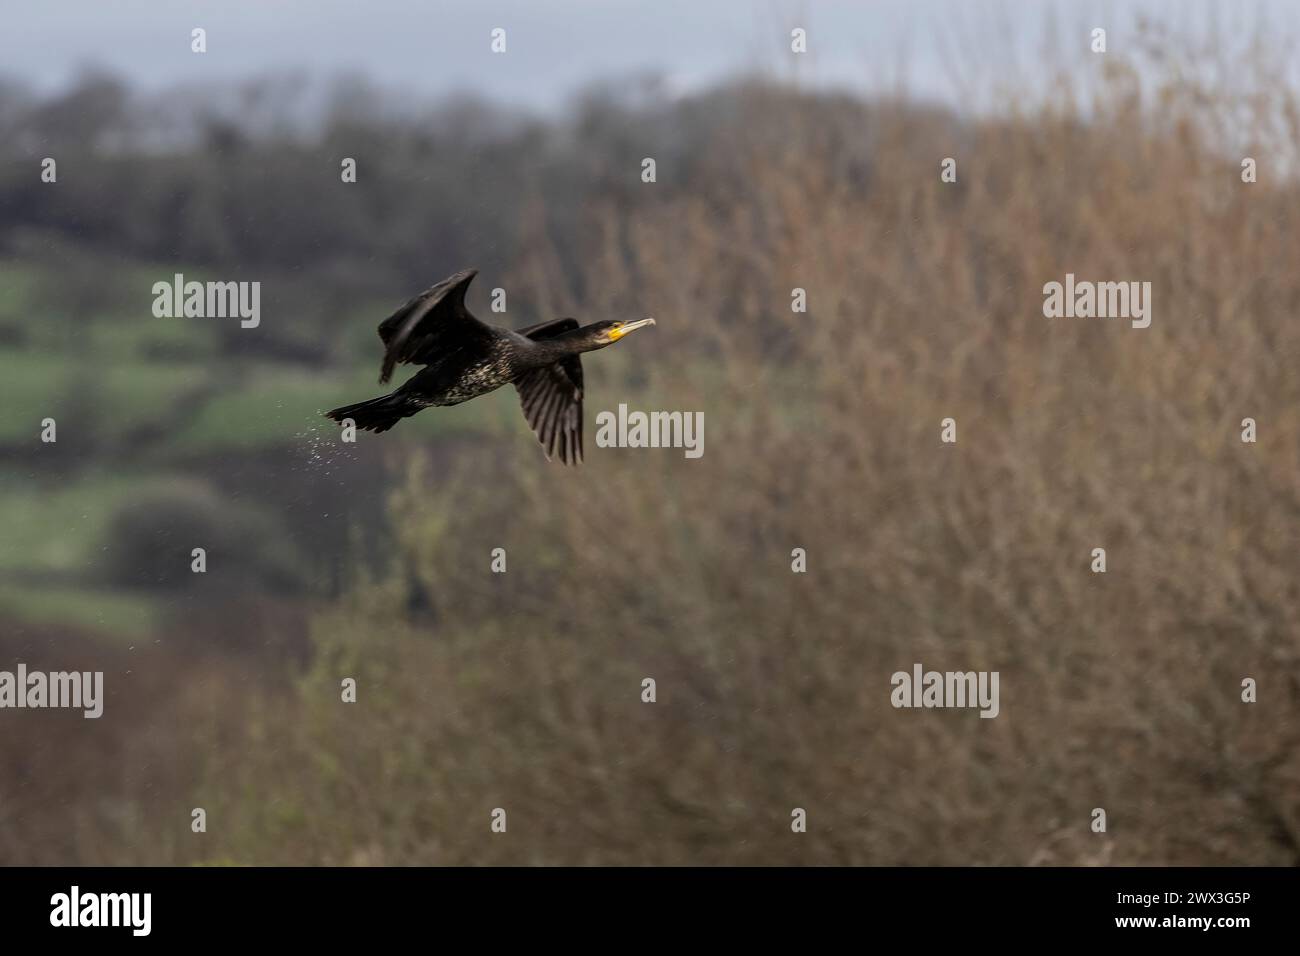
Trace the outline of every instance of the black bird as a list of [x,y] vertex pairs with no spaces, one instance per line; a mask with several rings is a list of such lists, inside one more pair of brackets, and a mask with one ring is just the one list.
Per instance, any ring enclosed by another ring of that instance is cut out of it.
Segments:
[[478,270],[460,271],[412,298],[377,327],[386,348],[379,381],[387,383],[396,364],[418,364],[426,367],[389,395],[328,411],[325,416],[339,423],[350,418],[359,429],[381,432],[426,407],[456,405],[513,382],[518,391],[525,417],[541,443],[549,461],[556,452],[565,464],[577,464],[583,459],[582,418],[583,378],[580,355],[609,345],[638,328],[656,323],[653,317],[630,322],[602,321],[580,327],[575,318],[560,318],[514,331],[486,326],[464,307],[465,292]]

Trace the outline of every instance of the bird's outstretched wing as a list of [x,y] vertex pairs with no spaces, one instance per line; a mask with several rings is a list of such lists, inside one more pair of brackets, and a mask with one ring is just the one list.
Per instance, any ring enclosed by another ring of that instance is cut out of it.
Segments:
[[378,332],[386,348],[379,382],[388,382],[397,363],[427,364],[441,352],[490,339],[493,334],[490,328],[477,320],[465,307],[464,299],[467,288],[477,273],[476,269],[467,269],[452,275],[412,298],[379,325]]
[[[557,453],[564,464],[575,465],[583,461],[583,419],[582,415],[583,377],[579,356],[572,356],[554,364],[530,371],[515,381],[525,417],[541,443],[549,461]],[[579,328],[577,320],[569,318],[550,321],[518,330],[519,334],[534,339],[549,338]]]

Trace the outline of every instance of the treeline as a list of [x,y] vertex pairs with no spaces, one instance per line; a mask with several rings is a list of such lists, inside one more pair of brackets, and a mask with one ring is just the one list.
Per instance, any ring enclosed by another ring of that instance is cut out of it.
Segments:
[[[545,120],[466,98],[421,107],[395,101],[359,79],[340,80],[326,89],[286,79],[253,81],[237,89],[145,97],[110,75],[90,74],[60,95],[39,99],[12,81],[0,86],[0,254],[63,262],[73,288],[79,273],[93,273],[94,284],[71,305],[103,299],[116,260],[218,271],[243,278],[282,276],[303,324],[317,333],[342,320],[337,305],[372,293],[393,299],[470,264],[497,280],[536,281],[541,270],[561,277],[557,308],[591,298],[586,256],[596,227],[611,269],[634,238],[627,228],[666,202],[691,196],[718,210],[750,191],[754,169],[737,158],[759,138],[774,163],[792,163],[799,130],[813,130],[838,156],[834,174],[862,184],[871,173],[868,107],[845,97],[811,97],[745,82],[689,100],[671,101],[647,87],[592,89],[564,117]],[[43,160],[54,159],[56,184],[42,183]],[[644,159],[656,161],[655,183],[643,181]],[[346,160],[355,161],[356,183],[343,182]],[[525,317],[537,305],[516,299]],[[619,222],[597,224],[614,208]]]

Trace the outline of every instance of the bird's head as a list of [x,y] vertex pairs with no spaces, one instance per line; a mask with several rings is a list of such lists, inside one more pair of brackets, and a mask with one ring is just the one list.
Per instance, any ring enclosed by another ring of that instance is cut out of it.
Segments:
[[648,318],[631,321],[601,321],[582,327],[581,332],[593,349],[600,348],[610,345],[639,328],[656,325],[655,318]]

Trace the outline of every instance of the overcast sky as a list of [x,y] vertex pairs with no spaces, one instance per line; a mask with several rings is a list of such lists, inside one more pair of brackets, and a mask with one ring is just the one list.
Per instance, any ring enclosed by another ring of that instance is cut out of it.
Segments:
[[[891,84],[903,69],[912,92],[940,100],[954,100],[953,69],[978,65],[994,72],[1014,66],[1031,81],[1056,65],[1057,58],[1044,54],[1043,35],[1050,27],[1086,48],[1088,29],[1105,25],[1112,50],[1123,45],[1139,15],[1165,22],[1191,18],[1204,29],[1217,14],[1222,30],[1245,35],[1247,25],[1264,16],[1271,34],[1293,33],[1300,22],[1300,0],[816,0],[50,0],[0,0],[0,69],[43,91],[58,89],[88,65],[107,67],[149,90],[298,68],[320,77],[343,71],[364,72],[384,86],[432,97],[469,90],[523,107],[551,109],[589,81],[654,70],[677,89],[690,90],[739,71],[762,70],[787,77],[795,67],[807,82],[872,90]],[[789,30],[797,25],[809,30],[809,54],[796,60],[789,52]],[[198,25],[208,30],[208,53],[190,53],[190,30]],[[488,48],[493,27],[506,28],[508,52],[495,56]]]

